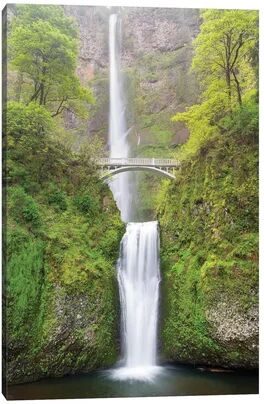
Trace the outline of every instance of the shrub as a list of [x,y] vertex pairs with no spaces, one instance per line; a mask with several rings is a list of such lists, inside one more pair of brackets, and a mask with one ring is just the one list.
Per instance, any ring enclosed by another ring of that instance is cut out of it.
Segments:
[[62,211],[65,211],[67,208],[66,194],[54,185],[52,185],[49,193],[48,194],[48,202],[50,205],[54,205],[57,208]]
[[241,136],[241,132],[243,135],[243,139],[253,137],[254,141],[258,139],[258,129],[259,121],[258,123],[259,109],[259,105],[255,102],[254,94],[246,100],[242,106],[233,111],[232,115],[226,117],[222,119],[221,123],[231,134],[235,134],[237,137]]
[[17,102],[12,101],[7,104],[7,108],[4,112],[4,120],[6,128],[6,134],[12,136],[17,139],[22,136],[29,135],[42,135],[48,133],[50,133],[53,128],[54,124],[51,117],[50,113],[45,108],[41,106],[36,103],[32,102],[27,105]]
[[97,201],[92,197],[90,193],[86,192],[84,194],[78,195],[75,199],[75,204],[80,211],[90,216],[94,214],[96,212],[97,208]]
[[28,223],[32,223],[34,226],[38,226],[40,223],[40,217],[38,208],[36,204],[33,199],[30,196],[26,198],[24,206],[22,211],[24,220]]
[[39,209],[36,203],[32,197],[26,193],[22,187],[19,186],[9,189],[8,198],[8,204],[11,216],[15,219],[16,222],[20,223],[29,224],[34,227],[39,227],[41,221]]

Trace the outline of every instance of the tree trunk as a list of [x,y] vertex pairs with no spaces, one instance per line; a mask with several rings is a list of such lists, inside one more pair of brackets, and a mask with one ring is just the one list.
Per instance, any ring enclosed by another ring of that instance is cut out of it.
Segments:
[[42,105],[44,104],[44,85],[45,84],[41,83],[40,88],[40,99],[39,104]]
[[16,84],[16,101],[20,102],[21,98],[22,87],[23,81],[23,73],[19,72],[17,77]]
[[229,67],[227,67],[226,70],[226,80],[228,95],[230,106],[231,104],[231,73]]
[[240,106],[242,105],[242,101],[241,92],[240,84],[235,73],[234,69],[232,69],[232,74],[234,78],[236,85],[237,94],[238,102]]
[[35,87],[35,92],[30,99],[29,102],[36,100],[37,100],[41,87],[39,86],[36,91],[36,85]]

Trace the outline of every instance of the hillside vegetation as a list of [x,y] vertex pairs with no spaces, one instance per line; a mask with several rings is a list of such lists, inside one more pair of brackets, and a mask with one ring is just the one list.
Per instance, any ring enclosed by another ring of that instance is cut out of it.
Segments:
[[[118,302],[115,267],[119,249],[119,243],[124,229],[108,186],[99,181],[92,157],[101,153],[101,142],[95,139],[73,152],[70,142],[71,134],[66,132],[56,111],[60,108],[73,108],[79,114],[81,110],[80,103],[91,101],[90,95],[84,101],[83,94],[90,94],[89,89],[82,89],[74,75],[74,68],[77,49],[75,30],[72,20],[64,16],[61,6],[19,6],[10,28],[11,34],[8,44],[10,48],[10,66],[15,69],[16,77],[23,75],[23,84],[20,94],[11,95],[5,111],[5,192],[6,200],[5,271],[4,277],[6,330],[5,343],[7,352],[6,367],[8,381],[15,383],[34,380],[44,376],[57,376],[107,366],[115,362],[118,350],[116,341],[117,335]],[[48,51],[53,42],[62,47],[53,54]],[[72,65],[67,58],[67,69],[60,69],[67,54],[72,59]],[[28,49],[18,46],[23,37]],[[73,90],[75,99],[70,99]],[[54,96],[52,103],[47,101]]]
[[175,183],[166,183],[161,191],[158,212],[161,229],[161,256],[163,272],[163,303],[162,338],[165,357],[189,363],[199,363],[232,367],[258,367],[258,126],[257,71],[257,12],[211,10],[203,13],[203,22],[200,33],[195,41],[196,51],[193,61],[193,67],[200,78],[203,88],[201,103],[193,106],[185,112],[177,114],[173,119],[185,122],[190,131],[190,139],[177,151],[177,157],[183,161]]

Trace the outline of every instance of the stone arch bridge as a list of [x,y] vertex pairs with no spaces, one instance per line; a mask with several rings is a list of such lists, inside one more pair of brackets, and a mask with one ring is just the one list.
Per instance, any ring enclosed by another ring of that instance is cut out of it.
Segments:
[[147,171],[152,172],[157,174],[171,179],[175,179],[175,171],[180,168],[180,162],[176,160],[171,159],[149,158],[145,158],[137,157],[135,158],[100,158],[96,160],[96,164],[101,168],[101,178],[106,179],[123,172],[132,171]]

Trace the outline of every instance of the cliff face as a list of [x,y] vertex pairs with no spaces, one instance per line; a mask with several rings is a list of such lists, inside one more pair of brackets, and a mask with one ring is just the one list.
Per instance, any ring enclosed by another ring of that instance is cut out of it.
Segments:
[[[5,282],[6,296],[4,345],[3,349],[6,363],[6,378],[9,383],[21,383],[36,380],[45,377],[55,377],[83,372],[112,365],[116,362],[118,355],[118,292],[115,267],[118,256],[119,244],[124,231],[124,226],[109,189],[99,181],[96,173],[92,173],[92,168],[69,162],[68,151],[65,156],[67,171],[59,174],[61,182],[56,186],[56,170],[49,172],[50,177],[44,185],[39,186],[38,182],[26,181],[26,191],[22,186],[10,185],[8,189],[8,210],[6,244],[6,261]],[[41,147],[39,153],[45,153],[48,162],[51,155]],[[33,172],[28,167],[24,164],[24,171]],[[54,159],[55,163],[58,167],[58,160]],[[34,158],[29,164],[34,165]]]
[[[194,103],[197,97],[198,89],[193,75],[189,72],[192,55],[191,43],[199,30],[199,10],[143,8],[124,8],[115,10],[120,13],[122,24],[122,65],[128,106],[126,111],[128,123],[131,128],[130,137],[131,146],[135,146],[134,154],[141,152],[136,146],[140,134],[141,144],[175,144],[183,142],[188,137],[188,132],[181,124],[171,123],[170,118],[175,112],[184,110],[186,106]],[[108,30],[109,16],[112,11],[104,7],[65,6],[65,12],[75,18],[80,30],[80,50],[78,68],[78,74],[82,82],[91,86],[97,99],[97,104],[91,111],[90,119],[82,133],[85,137],[97,134],[107,139],[108,123],[109,97],[108,93],[109,81]],[[73,116],[66,115],[66,126],[77,128],[79,123]]]
[[[128,140],[131,146],[131,155],[170,158],[176,145],[185,141],[188,136],[188,131],[182,123],[171,122],[172,115],[195,103],[199,95],[199,89],[194,76],[190,71],[193,52],[192,41],[198,33],[200,21],[199,10],[187,9],[137,8],[133,7],[115,8],[71,6],[65,6],[65,12],[76,20],[80,31],[80,50],[78,64],[78,73],[83,83],[88,85],[92,88],[97,101],[95,106],[90,107],[90,116],[87,122],[81,122],[68,112],[65,116],[65,124],[67,128],[75,128],[77,146],[84,139],[97,135],[103,139],[107,149],[109,103],[109,17],[112,12],[119,12],[121,21],[121,58],[123,78],[123,84],[126,101],[126,114],[129,131]],[[139,172],[134,175],[134,180],[137,184],[134,195],[135,221],[153,220],[155,216],[153,209],[156,190],[160,185],[160,178],[150,174],[143,174]]]
[[193,157],[191,162],[186,162],[177,176],[177,180],[167,188],[159,214],[161,230],[161,258],[163,271],[162,340],[165,357],[175,361],[216,366],[253,368],[258,366],[258,188],[257,165],[258,153],[257,134],[254,119],[246,127],[231,130],[220,135],[209,143],[199,154]]

